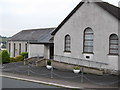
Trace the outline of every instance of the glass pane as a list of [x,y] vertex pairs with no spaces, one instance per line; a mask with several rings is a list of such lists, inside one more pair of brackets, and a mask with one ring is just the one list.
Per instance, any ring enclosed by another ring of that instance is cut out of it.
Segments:
[[89,34],[91,35],[85,35],[85,39],[93,39],[93,35]]
[[116,34],[112,34],[110,37],[110,39],[116,40],[114,39],[116,39],[117,41],[118,37]]
[[66,43],[70,43],[70,40],[66,40]]
[[84,50],[84,52],[93,52],[93,47],[85,47]]
[[71,48],[67,47],[66,46],[65,51],[70,51],[70,49]]
[[118,40],[110,40],[110,43],[113,44],[118,44]]
[[85,46],[93,46],[93,41],[85,41]]
[[70,40],[70,36],[68,34],[66,37],[66,40]]
[[66,48],[67,47],[69,46],[70,48],[70,44],[66,44]]
[[113,48],[118,49],[118,45],[110,45],[110,48]]
[[113,54],[118,54],[118,50],[112,50],[111,48],[110,53]]
[[85,31],[85,34],[93,34],[93,30],[91,28],[87,28]]

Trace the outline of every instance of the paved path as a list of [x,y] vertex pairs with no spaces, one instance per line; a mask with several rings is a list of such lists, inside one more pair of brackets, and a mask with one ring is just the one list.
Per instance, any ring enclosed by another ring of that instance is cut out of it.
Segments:
[[[49,83],[56,84],[59,86],[61,85],[62,87],[66,86],[70,88],[96,88],[100,88],[104,87],[102,88],[118,87],[118,83],[117,83],[119,78],[117,76],[111,75],[105,75],[101,76],[89,74],[84,74],[83,81],[85,82],[81,83],[81,74],[75,74],[71,71],[65,70],[54,69],[52,73],[53,73],[52,75],[51,72],[52,71],[45,68],[47,67],[32,67],[28,68],[28,66],[24,66],[23,63],[14,63],[16,64],[12,64],[4,65],[3,74],[4,75],[9,76],[18,77],[26,79],[40,81]],[[51,79],[51,75],[54,77],[52,78]],[[29,74],[30,76],[27,75]]]

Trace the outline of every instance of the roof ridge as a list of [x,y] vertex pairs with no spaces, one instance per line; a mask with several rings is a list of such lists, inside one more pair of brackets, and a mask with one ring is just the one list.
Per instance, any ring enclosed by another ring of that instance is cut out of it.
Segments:
[[42,28],[30,29],[26,29],[21,31],[28,31],[39,30],[44,30],[51,29],[55,29],[57,27],[53,27],[49,28]]

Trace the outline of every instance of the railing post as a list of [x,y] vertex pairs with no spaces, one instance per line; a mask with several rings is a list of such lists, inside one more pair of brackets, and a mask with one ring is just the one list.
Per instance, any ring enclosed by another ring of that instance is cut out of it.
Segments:
[[51,69],[51,78],[53,78],[53,66]]
[[23,60],[24,64],[25,65],[26,65],[25,56],[24,57],[24,62]]
[[29,71],[30,67],[28,63],[28,76],[30,76],[30,69]]
[[82,72],[81,75],[81,83],[83,83],[83,66],[81,72]]

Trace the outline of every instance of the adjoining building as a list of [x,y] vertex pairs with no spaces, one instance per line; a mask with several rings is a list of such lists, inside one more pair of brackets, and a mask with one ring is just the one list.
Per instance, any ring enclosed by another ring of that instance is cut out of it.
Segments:
[[52,42],[53,36],[52,38],[51,32],[56,28],[41,28],[43,29],[38,29],[24,30],[14,35],[8,40],[7,45],[7,49],[10,54],[11,57],[14,57],[20,55],[21,52],[28,52],[29,55],[27,56],[32,57],[44,57],[49,59],[49,57],[54,57],[52,55],[54,54],[50,52],[52,51],[50,50],[54,51],[52,50],[53,48],[53,40]]

